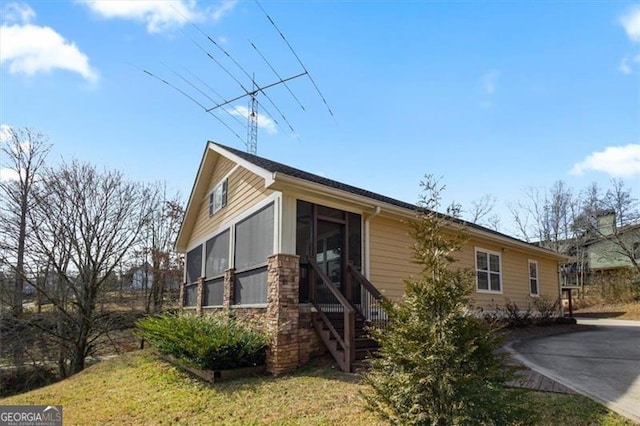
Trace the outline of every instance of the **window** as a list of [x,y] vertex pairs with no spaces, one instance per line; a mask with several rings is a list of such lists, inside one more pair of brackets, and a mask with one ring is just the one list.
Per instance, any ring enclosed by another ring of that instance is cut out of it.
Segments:
[[196,283],[198,279],[202,274],[202,246],[201,244],[187,253],[186,263],[187,273],[186,280],[188,284]]
[[538,262],[531,260],[529,260],[529,271],[530,293],[531,296],[539,296],[538,273]]
[[184,302],[184,306],[187,307],[196,307],[197,303],[197,290],[198,286],[196,285],[189,285],[185,287]]
[[502,293],[501,276],[501,257],[499,253],[481,249],[476,249],[476,266],[477,288],[478,292]]
[[640,260],[640,242],[635,242],[633,245],[633,253],[634,259],[639,260]]
[[217,184],[212,191],[209,196],[209,217],[213,216],[219,210],[226,206],[227,202],[227,197],[228,179],[224,179],[224,180]]
[[186,283],[183,304],[187,307],[195,307],[197,304],[197,281],[202,274],[202,246],[201,244],[187,253],[186,260]]
[[239,304],[261,304],[267,302],[267,258],[273,253],[274,229],[274,205],[272,203],[237,224],[235,230],[235,267],[236,271],[235,302]]
[[229,250],[230,230],[228,229],[212,238],[206,242],[205,274],[205,277],[210,278],[222,276],[229,267]]
[[205,245],[205,272],[206,282],[205,280],[203,299],[204,306],[220,306],[223,304],[224,290],[224,274],[229,266],[229,254],[230,230],[228,229],[208,240]]
[[205,281],[203,291],[204,291],[203,298],[203,302],[204,306],[222,306],[224,298],[224,277],[214,279]]

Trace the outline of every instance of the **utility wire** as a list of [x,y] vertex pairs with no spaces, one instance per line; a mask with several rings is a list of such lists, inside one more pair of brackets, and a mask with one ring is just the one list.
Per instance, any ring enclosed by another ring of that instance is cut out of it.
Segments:
[[254,0],[259,7],[265,15],[272,25],[280,35],[295,57],[300,65],[306,73],[323,102],[327,108],[331,116],[334,117],[334,115],[325,98],[321,92],[318,86],[291,45],[277,26],[273,20],[258,1],[259,0]]

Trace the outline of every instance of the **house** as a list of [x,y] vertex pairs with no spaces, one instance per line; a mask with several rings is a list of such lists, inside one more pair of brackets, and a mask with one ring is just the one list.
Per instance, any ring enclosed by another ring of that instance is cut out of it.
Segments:
[[596,227],[584,244],[588,269],[591,274],[636,267],[640,261],[640,224],[636,223],[620,227],[616,227],[616,215],[614,210],[606,210],[598,214],[596,218]]
[[[413,244],[406,221],[416,217],[416,206],[313,174],[209,141],[206,146],[176,243],[177,252],[186,253],[184,284],[180,290],[184,308],[203,313],[223,308],[236,314],[262,319],[274,335],[267,363],[268,371],[277,373],[294,369],[308,361],[313,354],[330,350],[343,370],[350,371],[371,345],[362,329],[366,322],[384,322],[384,311],[379,307],[382,296],[396,300],[403,296],[405,279],[420,272],[419,266],[411,262]],[[474,224],[451,219],[451,227],[467,226],[470,242],[459,254],[462,265],[476,270],[475,304],[479,309],[492,310],[510,300],[523,307],[540,294],[559,298],[558,263],[564,256]]]
[[[614,210],[604,210],[589,219],[587,230],[576,237],[570,239],[558,241],[554,246],[560,252],[568,256],[570,260],[561,266],[561,285],[565,288],[576,288],[583,291],[585,284],[594,284],[610,278],[614,281],[623,281],[627,278],[632,278],[633,272],[640,270],[640,223],[632,223],[620,226],[616,225],[616,214]],[[551,248],[551,244],[547,243],[546,247]]]
[[134,290],[147,290],[153,288],[153,271],[151,266],[148,262],[144,262],[144,264],[140,266],[136,266],[130,269],[125,275],[126,282],[127,288]]

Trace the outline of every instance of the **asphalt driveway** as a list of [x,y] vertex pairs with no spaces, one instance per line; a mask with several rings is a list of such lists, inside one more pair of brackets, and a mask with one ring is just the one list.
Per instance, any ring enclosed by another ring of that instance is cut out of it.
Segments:
[[590,330],[530,339],[513,343],[510,347],[516,359],[528,367],[576,391],[599,401],[611,409],[635,421],[640,423],[640,322],[600,319],[579,319],[579,324],[592,324],[598,326]]

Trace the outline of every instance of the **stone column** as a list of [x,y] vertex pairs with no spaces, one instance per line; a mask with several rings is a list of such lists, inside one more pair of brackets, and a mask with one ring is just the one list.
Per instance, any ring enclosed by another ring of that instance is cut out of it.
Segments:
[[267,371],[278,374],[294,370],[299,366],[299,352],[298,329],[299,312],[298,308],[299,302],[299,255],[276,254],[269,257],[268,262],[268,272],[267,283],[268,287],[266,321],[267,329],[272,335],[271,345],[267,354]]
[[224,278],[223,308],[228,309],[234,304],[235,286],[235,269],[229,269],[225,271]]
[[203,277],[199,277],[197,283],[197,293],[196,310],[196,314],[198,315],[202,315],[203,309],[202,310],[204,295],[204,284],[205,278]]

